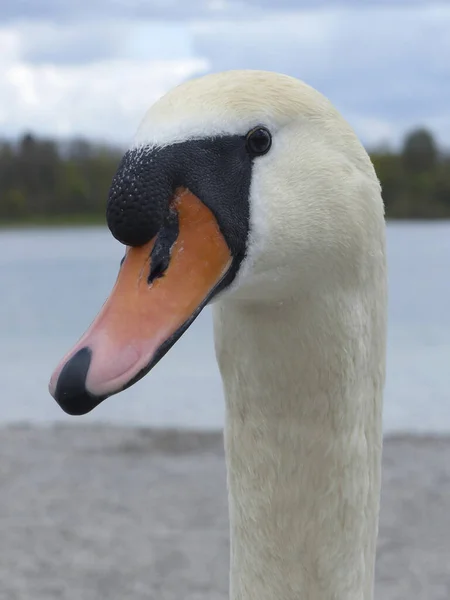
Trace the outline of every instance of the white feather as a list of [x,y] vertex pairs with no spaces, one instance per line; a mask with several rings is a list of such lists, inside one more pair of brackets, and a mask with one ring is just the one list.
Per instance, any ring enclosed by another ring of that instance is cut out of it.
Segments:
[[268,154],[255,160],[250,198],[251,222],[248,252],[233,287],[222,295],[214,307],[216,351],[224,385],[227,405],[225,436],[228,473],[231,529],[231,599],[236,600],[372,600],[373,579],[379,505],[382,436],[381,419],[385,368],[386,300],[385,229],[380,187],[368,156],[348,124],[321,94],[293,78],[269,72],[230,71],[187,82],[170,92],[149,110],[136,136],[135,146],[158,146],[195,138],[237,133],[244,134],[255,125],[264,124],[273,132],[273,145]]

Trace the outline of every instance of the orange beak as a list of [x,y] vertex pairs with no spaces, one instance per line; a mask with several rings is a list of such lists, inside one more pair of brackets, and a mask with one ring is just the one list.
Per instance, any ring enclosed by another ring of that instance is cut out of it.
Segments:
[[50,392],[64,410],[70,414],[85,414],[107,397],[129,387],[155,365],[198,315],[230,268],[232,259],[228,246],[211,211],[194,195],[186,190],[180,190],[172,204],[172,210],[177,212],[179,232],[171,249],[168,267],[160,277],[152,279],[152,253],[156,238],[141,247],[128,248],[115,285],[102,309],[90,327],[75,346],[64,358],[53,373],[49,386]]

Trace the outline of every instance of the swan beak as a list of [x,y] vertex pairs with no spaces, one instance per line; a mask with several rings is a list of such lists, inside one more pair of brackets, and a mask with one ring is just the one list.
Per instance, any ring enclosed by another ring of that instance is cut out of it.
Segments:
[[232,264],[232,256],[213,214],[196,196],[186,190],[181,190],[171,205],[171,226],[163,230],[144,246],[128,248],[112,292],[91,326],[75,346],[64,358],[53,373],[49,386],[50,393],[66,413],[80,416],[90,411],[106,398],[130,386],[142,377],[158,362],[193,321],[214,293]]

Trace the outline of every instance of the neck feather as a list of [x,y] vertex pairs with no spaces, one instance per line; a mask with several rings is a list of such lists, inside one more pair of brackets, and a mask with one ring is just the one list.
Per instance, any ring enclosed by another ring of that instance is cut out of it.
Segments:
[[373,577],[378,520],[380,485],[382,388],[384,383],[385,321],[383,300],[379,292],[364,300],[346,295],[266,306],[225,301],[217,305],[214,312],[216,350],[224,385],[227,406],[225,433],[231,531],[231,599],[237,600],[371,600],[373,596]]

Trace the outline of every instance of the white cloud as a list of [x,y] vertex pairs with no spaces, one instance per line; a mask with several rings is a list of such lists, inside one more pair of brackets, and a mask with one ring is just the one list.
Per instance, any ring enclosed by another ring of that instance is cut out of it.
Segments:
[[0,127],[3,133],[13,135],[26,129],[43,134],[62,136],[80,135],[127,144],[134,134],[138,124],[150,104],[172,87],[193,74],[206,69],[206,62],[198,60],[187,59],[175,61],[124,61],[118,60],[96,63],[85,66],[56,66],[52,65],[32,66],[22,63],[14,63],[9,66],[0,82],[0,95],[2,102],[0,113]]
[[126,143],[132,138],[139,122],[150,105],[170,88],[189,77],[207,70],[206,60],[193,58],[190,49],[190,35],[185,27],[133,21],[105,21],[101,23],[90,21],[83,27],[77,22],[59,24],[36,20],[0,28],[0,67],[2,74],[0,81],[0,135],[14,136],[27,130],[42,134],[61,136],[80,135],[113,142]]

